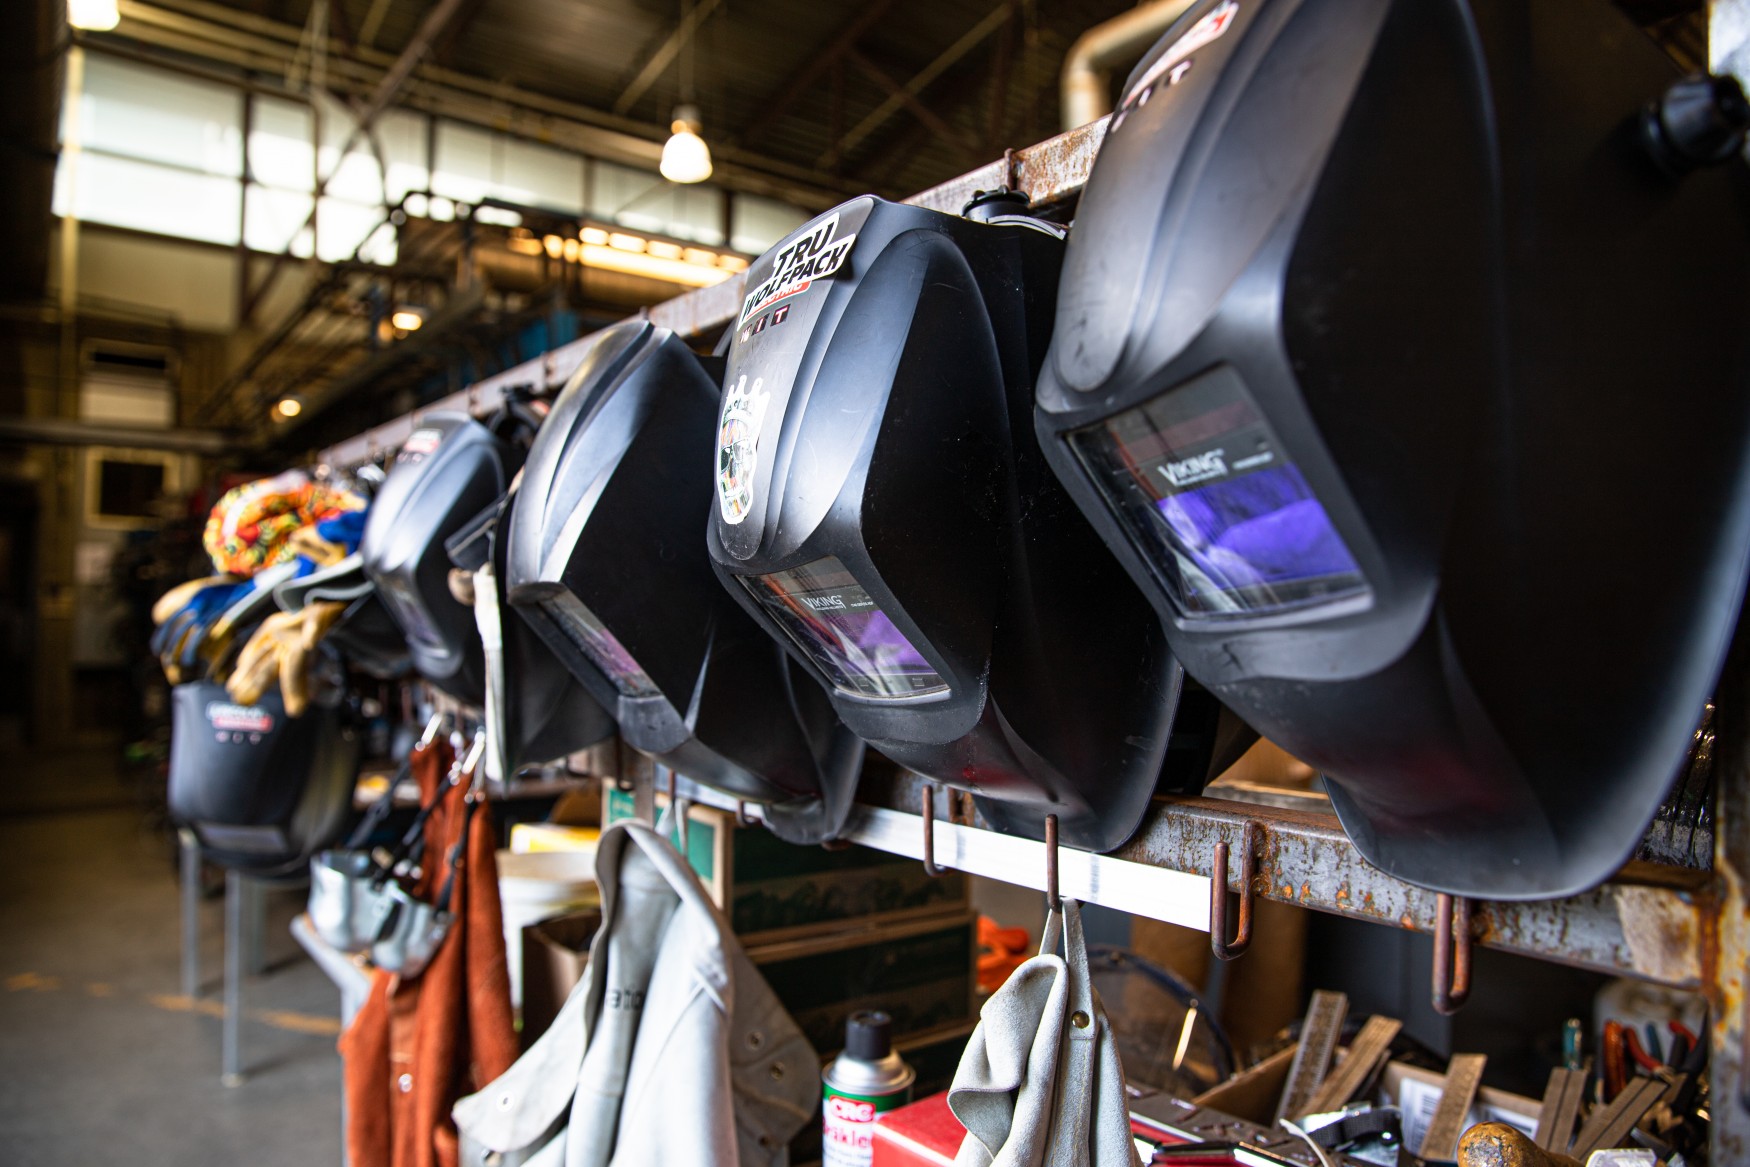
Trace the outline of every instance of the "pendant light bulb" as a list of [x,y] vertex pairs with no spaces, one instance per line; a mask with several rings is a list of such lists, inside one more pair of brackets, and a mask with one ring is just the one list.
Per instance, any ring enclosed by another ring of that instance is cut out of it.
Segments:
[[92,31],[107,31],[116,28],[119,23],[117,0],[68,0],[68,22],[74,28]]
[[676,107],[671,127],[672,135],[663,148],[659,169],[663,177],[671,182],[687,184],[702,182],[708,179],[713,171],[709,148],[698,132],[700,125],[698,108],[689,104]]

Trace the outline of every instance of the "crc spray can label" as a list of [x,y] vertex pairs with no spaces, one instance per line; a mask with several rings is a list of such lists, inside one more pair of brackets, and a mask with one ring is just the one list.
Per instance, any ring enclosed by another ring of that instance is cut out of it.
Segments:
[[835,1090],[830,1081],[823,1084],[823,1117],[824,1127],[822,1167],[870,1167],[873,1155],[873,1133],[878,1115],[907,1104],[911,1099],[910,1083],[897,1093],[873,1096],[859,1095]]
[[889,1014],[876,1010],[860,1010],[847,1017],[845,1048],[823,1071],[823,1167],[868,1167],[872,1163],[874,1130],[879,1115],[909,1103],[916,1074],[892,1048],[891,1034],[892,1024]]

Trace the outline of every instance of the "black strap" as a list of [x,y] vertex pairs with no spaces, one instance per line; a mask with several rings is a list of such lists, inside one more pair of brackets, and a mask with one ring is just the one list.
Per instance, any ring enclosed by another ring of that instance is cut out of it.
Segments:
[[382,796],[370,806],[349,838],[347,848],[357,850],[363,848],[370,838],[393,811],[395,790],[411,775],[412,755],[411,750],[388,784]]

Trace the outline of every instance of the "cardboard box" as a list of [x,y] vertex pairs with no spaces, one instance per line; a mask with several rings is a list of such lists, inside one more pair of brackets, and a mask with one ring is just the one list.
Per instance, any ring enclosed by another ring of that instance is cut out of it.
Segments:
[[[1403,1117],[1404,1147],[1420,1148],[1443,1091],[1444,1078],[1441,1074],[1395,1062],[1387,1063],[1377,1091],[1382,1102],[1400,1107]],[[1513,1126],[1529,1137],[1535,1136],[1542,1102],[1483,1085],[1478,1092],[1465,1126],[1481,1122],[1500,1122]]]
[[[950,872],[939,878],[928,877],[919,861],[856,845],[836,851],[785,843],[761,826],[741,827],[732,813],[690,802],[688,815],[687,858],[716,902],[730,919],[732,929],[749,946],[839,931],[848,920],[862,927],[965,912],[970,906],[970,882],[963,872]],[[606,824],[633,817],[632,793],[609,788],[603,797]],[[659,808],[667,805],[666,793],[657,794]]]
[[547,1029],[582,976],[588,960],[589,945],[601,923],[600,908],[591,908],[556,917],[527,926],[521,932],[523,985],[521,1039],[525,1050]]

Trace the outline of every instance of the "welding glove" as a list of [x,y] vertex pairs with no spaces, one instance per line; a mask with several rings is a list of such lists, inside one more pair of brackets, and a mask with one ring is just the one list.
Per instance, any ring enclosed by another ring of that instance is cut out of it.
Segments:
[[169,591],[154,604],[152,614],[156,628],[149,647],[159,657],[167,678],[173,684],[199,679],[204,669],[197,654],[212,626],[249,584],[228,575],[217,575],[187,582]]
[[316,649],[322,639],[345,612],[346,604],[326,601],[313,603],[296,612],[277,612],[265,617],[242,650],[226,686],[231,697],[240,704],[251,705],[257,702],[270,686],[278,682],[288,716],[299,717],[308,704]]

